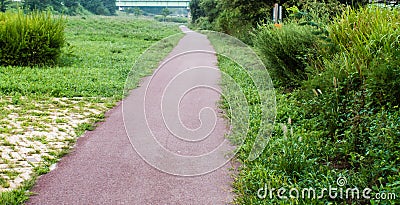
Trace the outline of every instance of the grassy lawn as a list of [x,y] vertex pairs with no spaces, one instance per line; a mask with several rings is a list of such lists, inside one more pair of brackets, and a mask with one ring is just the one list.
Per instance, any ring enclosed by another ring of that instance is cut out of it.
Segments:
[[128,83],[128,89],[134,88],[140,78],[149,74],[157,65],[173,48],[183,35],[178,35],[162,42],[161,47],[150,49],[152,56],[139,66],[134,68],[135,62],[142,53],[156,42],[174,34],[180,33],[177,24],[162,23],[151,20],[128,17],[109,17],[88,16],[84,17],[68,17],[66,36],[68,44],[65,48],[58,65],[53,67],[0,67],[0,189],[1,193],[0,204],[20,204],[30,195],[26,191],[32,186],[36,177],[51,170],[53,164],[66,154],[78,137],[86,130],[94,130],[94,123],[104,119],[104,113],[112,107],[123,98],[125,85],[128,75],[132,69],[136,70],[134,81]]

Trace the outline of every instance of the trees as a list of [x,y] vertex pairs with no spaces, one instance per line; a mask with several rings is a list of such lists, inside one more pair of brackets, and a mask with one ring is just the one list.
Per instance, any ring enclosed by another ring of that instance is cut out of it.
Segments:
[[190,3],[190,8],[192,16],[192,23],[195,23],[197,19],[201,18],[202,17],[207,17],[207,18],[210,23],[214,22],[219,15],[220,13],[220,1],[216,0],[192,0]]
[[81,5],[88,10],[93,13],[99,15],[115,15],[116,11],[116,5],[115,0],[81,0]]
[[204,11],[200,6],[200,4],[201,0],[192,0],[190,3],[189,7],[191,12],[192,18],[192,23],[195,23],[197,19],[198,19],[203,16],[205,16],[205,12]]
[[143,15],[141,14],[143,13],[141,9],[137,7],[136,6],[133,10],[134,15],[137,16]]
[[78,0],[64,0],[63,2],[66,7],[71,8],[78,7],[80,3],[80,1]]
[[23,4],[23,7],[27,10],[33,11],[34,10],[45,10],[49,5],[50,7],[50,0],[25,0]]
[[104,5],[108,10],[110,14],[111,15],[115,15],[116,13],[116,1],[114,0],[103,0],[103,3]]
[[167,16],[171,14],[170,10],[167,8],[163,8],[162,11],[162,15],[165,23],[165,21]]
[[[66,10],[75,10],[81,5],[86,9],[95,14],[102,15],[115,15],[116,11],[116,5],[115,0],[25,0],[23,4],[24,8],[31,11],[36,10],[45,10],[49,8],[56,11],[60,12],[64,12]],[[10,0],[0,0],[0,8],[2,1],[6,2]]]
[[164,18],[172,13],[170,11],[168,8],[164,8],[162,11],[162,16],[163,14]]
[[261,20],[268,18],[270,15],[270,10],[274,4],[275,3],[283,3],[283,1],[269,0],[221,0],[221,7],[225,10],[237,10],[241,16],[242,19],[248,22],[252,22],[252,24],[256,24]]
[[1,12],[5,12],[7,10],[7,6],[11,3],[11,0],[0,0],[0,10]]
[[241,24],[248,23],[255,26],[259,22],[264,19],[269,18],[271,9],[274,3],[278,2],[279,4],[286,1],[266,0],[191,0],[190,6],[192,17],[192,23],[195,23],[197,19],[202,17],[206,17],[210,24],[219,21],[223,24],[225,24],[220,26],[226,27],[227,22],[223,19],[232,17],[236,18],[237,22],[241,22]]
[[200,7],[203,12],[204,12],[205,16],[207,16],[209,21],[212,22],[213,22],[216,20],[220,13],[219,2],[218,0],[202,0],[200,3]]

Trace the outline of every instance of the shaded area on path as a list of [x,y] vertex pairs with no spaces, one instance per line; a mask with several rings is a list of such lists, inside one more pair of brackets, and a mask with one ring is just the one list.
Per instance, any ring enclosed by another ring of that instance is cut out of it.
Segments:
[[[106,121],[100,124],[96,130],[87,133],[79,139],[73,152],[62,159],[55,170],[39,178],[32,191],[38,194],[31,197],[27,204],[227,204],[232,198],[230,184],[232,180],[229,175],[230,162],[226,164],[221,168],[204,175],[193,177],[183,177],[171,175],[160,171],[146,163],[134,150],[126,133],[123,119],[122,104],[108,112]],[[201,53],[183,58],[164,68],[165,73],[154,77],[157,86],[149,88],[150,100],[145,104],[148,121],[148,126],[153,132],[159,142],[173,153],[189,155],[198,155],[213,150],[221,143],[225,141],[223,134],[227,132],[226,123],[220,118],[216,118],[213,133],[197,144],[178,139],[169,131],[160,115],[160,99],[168,82],[178,73],[186,69],[198,66],[216,66],[217,60],[215,55]],[[182,123],[188,128],[193,129],[197,128],[201,125],[200,120],[207,122],[213,119],[198,117],[202,106],[213,107],[214,112],[218,113],[216,102],[220,98],[216,91],[205,91],[197,90],[182,98],[179,105]],[[124,102],[124,116],[127,123],[127,132],[135,137],[135,132],[140,133],[140,127],[133,127],[132,134],[129,130],[131,125],[135,126],[135,111],[143,101],[140,97],[147,87],[141,86],[140,88],[133,90]],[[168,57],[190,50],[214,50],[205,36],[192,32],[186,32],[186,35]],[[172,91],[179,89],[180,85],[206,79],[216,87],[220,77],[214,72],[198,75],[186,76]],[[174,163],[178,163],[174,171],[191,170],[190,167],[179,167],[179,162],[173,161],[165,161],[165,163],[174,167]],[[146,78],[141,85],[146,85],[150,82],[151,78]],[[180,99],[183,92],[176,97]],[[176,122],[176,118],[170,120]],[[167,111],[175,108],[170,107]],[[191,136],[198,140],[196,136]]]

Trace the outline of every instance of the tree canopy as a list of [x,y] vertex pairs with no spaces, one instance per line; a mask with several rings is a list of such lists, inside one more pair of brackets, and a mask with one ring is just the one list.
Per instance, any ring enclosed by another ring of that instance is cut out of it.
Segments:
[[[207,17],[208,21],[212,23],[220,17],[228,14],[231,16],[235,16],[240,19],[240,21],[250,22],[251,24],[255,25],[261,21],[271,18],[271,10],[274,4],[277,3],[283,5],[287,8],[291,6],[297,6],[300,8],[310,2],[306,0],[191,0],[190,7],[192,15],[192,22],[194,23],[198,19],[202,17]],[[328,3],[334,2],[344,4],[346,4],[357,7],[364,4],[368,3],[368,0],[318,0],[314,3]]]
[[[312,10],[320,15],[335,16],[340,8],[346,4],[355,7],[368,3],[368,0],[318,0],[314,1],[300,0],[192,0],[190,4],[190,8],[192,16],[192,23],[201,29],[214,30],[221,31],[239,38],[244,41],[248,38],[249,32],[258,25],[272,20],[272,9],[275,3],[277,3],[283,6],[283,16],[285,16],[286,9],[295,6],[304,11]],[[322,10],[320,7],[326,8]],[[324,12],[323,14],[318,12]]]
[[[82,7],[87,10],[95,14],[102,15],[114,15],[116,12],[116,0],[25,0],[20,3],[24,10],[28,11],[39,10],[48,10],[48,9],[62,13],[69,14],[74,14],[74,11]],[[10,0],[0,0],[0,12],[4,12],[8,9],[10,4],[18,4]]]

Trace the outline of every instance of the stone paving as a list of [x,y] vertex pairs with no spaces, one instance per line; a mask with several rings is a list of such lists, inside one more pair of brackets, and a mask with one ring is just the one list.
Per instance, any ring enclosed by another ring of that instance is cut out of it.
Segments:
[[17,100],[10,97],[0,97],[0,104],[0,192],[7,191],[18,188],[25,180],[29,180],[34,172],[39,168],[52,169],[55,167],[54,163],[73,146],[80,131],[85,129],[85,124],[88,128],[95,122],[104,117],[104,112],[113,106],[113,100],[109,98],[49,98],[40,100],[21,97]]

